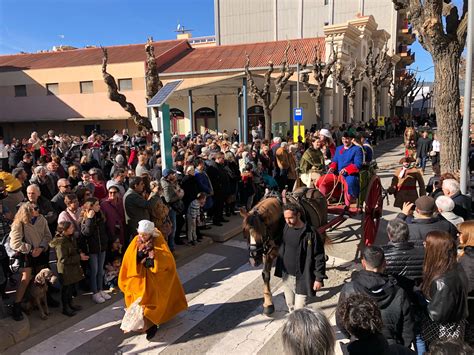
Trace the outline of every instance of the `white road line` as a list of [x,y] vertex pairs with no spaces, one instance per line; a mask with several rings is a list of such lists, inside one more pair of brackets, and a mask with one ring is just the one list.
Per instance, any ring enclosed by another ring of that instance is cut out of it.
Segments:
[[216,344],[205,353],[210,355],[233,354],[237,355],[242,354],[257,354],[260,349],[266,344],[283,325],[288,314],[282,287],[274,295],[273,300],[276,311],[270,318],[262,314],[262,306],[257,307],[249,316],[247,319],[231,330]]
[[152,342],[147,341],[144,335],[135,336],[124,340],[119,346],[127,349],[126,353],[155,354],[160,353],[225,303],[229,300],[236,294],[253,282],[261,277],[261,269],[252,268],[249,264],[245,264],[226,278],[218,283],[213,287],[205,291],[196,297],[190,302],[188,311],[182,313],[176,318],[160,327],[155,337]]
[[[94,338],[108,329],[119,324],[124,314],[124,300],[120,300],[68,328],[27,350],[22,354],[64,354],[71,351]],[[210,254],[206,253],[179,268],[178,273],[183,284],[202,273],[209,268],[224,260],[225,256]]]
[[229,240],[224,243],[225,246],[229,246],[243,249],[247,250],[248,248],[248,243],[244,240],[239,237],[239,239],[235,239],[235,238]]

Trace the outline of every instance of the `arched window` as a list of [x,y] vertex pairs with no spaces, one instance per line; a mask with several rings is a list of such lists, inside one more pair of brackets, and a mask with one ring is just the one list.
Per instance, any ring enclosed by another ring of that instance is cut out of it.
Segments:
[[215,111],[208,107],[203,107],[194,112],[195,131],[199,133],[203,133],[207,129],[212,130],[216,130],[217,125],[217,121]]

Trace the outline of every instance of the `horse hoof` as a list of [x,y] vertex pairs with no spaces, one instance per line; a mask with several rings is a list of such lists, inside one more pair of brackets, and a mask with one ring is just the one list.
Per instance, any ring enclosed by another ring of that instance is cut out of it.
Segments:
[[268,316],[269,315],[273,314],[275,310],[275,309],[274,305],[269,305],[271,306],[264,306],[263,309],[263,314]]

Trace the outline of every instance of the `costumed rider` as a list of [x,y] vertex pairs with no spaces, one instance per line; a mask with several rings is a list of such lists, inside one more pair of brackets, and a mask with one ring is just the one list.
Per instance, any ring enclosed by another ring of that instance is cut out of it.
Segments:
[[362,167],[364,159],[362,149],[352,143],[354,137],[353,133],[347,131],[343,133],[342,140],[343,145],[336,148],[335,154],[329,167],[328,173],[333,174],[338,174],[344,176],[348,186],[348,192],[352,199],[356,199],[358,197],[360,188],[359,179],[359,172]]
[[165,239],[160,231],[156,229],[153,222],[146,220],[141,220],[138,224],[138,235],[133,238],[125,253],[119,275],[119,286],[124,294],[125,303],[127,308],[140,297],[142,297],[140,304],[143,308],[143,313],[145,324],[146,337],[149,341],[156,333],[159,325],[168,321],[188,307],[184,291],[176,270],[176,263]]

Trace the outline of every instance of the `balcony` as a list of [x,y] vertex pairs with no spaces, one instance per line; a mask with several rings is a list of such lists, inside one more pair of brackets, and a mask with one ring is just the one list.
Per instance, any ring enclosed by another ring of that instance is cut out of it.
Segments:
[[399,45],[397,54],[401,57],[400,64],[404,65],[405,66],[412,64],[415,60],[415,53],[412,53],[410,49],[409,49],[407,45]]

